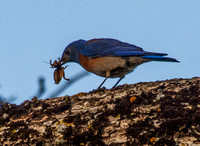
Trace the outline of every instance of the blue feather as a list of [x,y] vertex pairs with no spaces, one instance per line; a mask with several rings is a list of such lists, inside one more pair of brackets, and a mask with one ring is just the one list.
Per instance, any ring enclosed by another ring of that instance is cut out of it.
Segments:
[[146,56],[141,56],[142,58],[151,59],[153,61],[162,61],[175,62],[180,62],[178,61],[177,60],[173,58],[160,56],[154,55],[144,55]]
[[90,57],[103,57],[107,56],[120,57],[140,57],[152,60],[153,61],[163,61],[176,62],[180,62],[175,59],[167,57],[162,57],[167,55],[169,54],[163,53],[147,52],[145,51],[141,48],[137,46],[130,44],[118,41],[119,40],[109,39],[95,39],[97,40],[92,40],[88,41],[84,47],[80,50],[82,55],[84,55]]

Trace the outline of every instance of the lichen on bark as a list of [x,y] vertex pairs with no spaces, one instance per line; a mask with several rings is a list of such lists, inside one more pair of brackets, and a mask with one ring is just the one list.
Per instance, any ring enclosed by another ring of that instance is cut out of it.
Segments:
[[26,145],[45,144],[54,145],[58,144],[67,145],[114,145],[118,144],[123,145],[153,144],[162,145],[169,145],[184,144],[189,145],[196,144],[200,144],[200,78],[194,78],[190,79],[175,79],[163,81],[149,82],[128,85],[126,84],[109,90],[105,89],[92,91],[88,93],[81,93],[71,96],[66,96],[41,100],[34,98],[30,101],[25,101],[20,105],[10,104],[8,103],[3,105],[0,111],[0,140],[2,145],[7,145],[21,144]]

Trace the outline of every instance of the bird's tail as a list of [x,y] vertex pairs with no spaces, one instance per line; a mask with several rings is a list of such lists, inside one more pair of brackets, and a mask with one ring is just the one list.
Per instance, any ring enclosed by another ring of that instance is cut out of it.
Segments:
[[173,58],[160,56],[161,55],[145,55],[140,57],[143,57],[141,58],[151,59],[153,61],[160,61],[173,62],[179,62],[179,61]]

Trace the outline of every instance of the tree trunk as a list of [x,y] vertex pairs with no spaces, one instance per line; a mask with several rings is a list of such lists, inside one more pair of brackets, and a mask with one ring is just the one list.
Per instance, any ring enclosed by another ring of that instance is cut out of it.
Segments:
[[19,106],[12,104],[5,104],[1,107],[0,114],[0,145],[15,145],[19,144],[28,145],[84,145],[142,145],[144,144],[151,145],[155,144],[160,145],[171,145],[182,144],[189,145],[200,144],[200,78],[194,78],[190,79],[174,79],[170,80],[135,84],[119,86],[110,90],[105,89],[95,90],[88,93],[80,93],[72,96],[68,96],[39,100],[35,97],[30,101],[26,101]]

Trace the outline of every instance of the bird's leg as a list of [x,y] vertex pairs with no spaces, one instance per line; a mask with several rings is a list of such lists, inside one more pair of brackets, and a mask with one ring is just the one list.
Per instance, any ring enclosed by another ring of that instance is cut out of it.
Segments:
[[102,82],[98,88],[99,90],[101,87],[105,82],[108,78],[106,77],[103,82]]
[[101,87],[110,76],[110,70],[107,70],[106,73],[106,77],[103,82],[102,82],[98,88],[99,90]]
[[115,88],[118,84],[124,77],[121,77],[117,82],[112,88]]
[[106,72],[106,77],[103,82],[102,82],[98,88],[99,90],[101,87],[110,76],[110,71],[108,69]]

